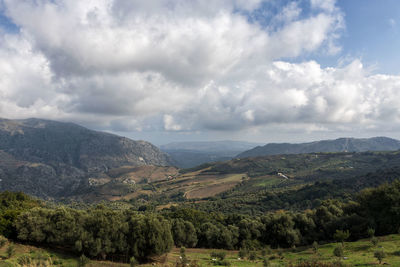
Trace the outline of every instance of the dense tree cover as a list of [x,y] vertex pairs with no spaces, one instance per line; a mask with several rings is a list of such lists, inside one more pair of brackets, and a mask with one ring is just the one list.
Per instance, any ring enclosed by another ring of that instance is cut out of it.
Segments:
[[19,215],[19,214],[32,208],[37,207],[41,205],[40,201],[26,195],[22,193],[14,193],[7,191],[0,193],[0,234],[1,234],[8,238],[16,238],[16,230],[14,224],[14,222]]
[[259,216],[269,211],[282,209],[295,211],[299,211],[307,209],[314,209],[320,206],[323,201],[331,199],[339,199],[342,201],[347,202],[351,200],[355,200],[354,196],[362,190],[368,187],[375,187],[387,182],[392,182],[400,178],[400,166],[383,170],[379,170],[360,176],[356,176],[351,178],[321,181],[306,185],[301,185],[301,183],[296,186],[296,179],[285,182],[285,186],[290,188],[288,189],[276,188],[269,188],[257,190],[252,190],[245,185],[249,182],[251,188],[252,179],[248,180],[239,187],[231,191],[227,191],[219,196],[210,198],[203,202],[199,203],[186,203],[185,206],[205,211],[219,211],[225,213],[238,213]]
[[400,225],[400,181],[396,181],[391,184],[385,184],[376,188],[370,188],[363,191],[357,196],[357,200],[362,209],[359,215],[368,219],[371,226],[375,231],[375,235],[383,235],[391,233],[398,232]]
[[184,219],[173,219],[172,222],[172,233],[174,242],[177,247],[188,247],[190,248],[195,247],[198,241],[195,227],[194,226],[191,222],[183,220]]
[[[129,210],[112,210],[103,206],[81,210],[63,207],[51,208],[38,206],[20,213],[11,222],[15,229],[16,237],[20,240],[38,244],[56,246],[94,258],[109,258],[118,259],[128,262],[131,257],[143,261],[169,251],[174,242],[177,247],[193,247],[253,250],[268,245],[272,247],[291,247],[299,245],[310,245],[319,241],[344,240],[353,240],[370,236],[372,232],[379,235],[397,232],[400,226],[400,181],[396,181],[391,184],[385,184],[377,188],[366,189],[358,194],[355,201],[343,202],[339,200],[323,200],[318,208],[296,212],[283,210],[265,213],[259,216],[253,216],[237,214],[225,214],[217,212],[206,212],[188,208],[174,207],[157,212],[140,212]],[[27,198],[19,196],[21,203],[13,205],[17,207],[24,206]],[[3,228],[1,234],[8,231]]]
[[153,256],[159,255],[169,251],[172,245],[173,241],[169,222],[160,216],[155,214],[140,214],[129,212],[113,211],[101,206],[88,210],[81,210],[67,209],[62,207],[56,209],[40,208],[36,208],[21,214],[17,219],[15,223],[18,234],[18,239],[41,244],[56,245],[75,252],[84,254],[94,258],[100,258],[105,259],[112,256],[127,261],[133,256],[138,259],[143,261]]

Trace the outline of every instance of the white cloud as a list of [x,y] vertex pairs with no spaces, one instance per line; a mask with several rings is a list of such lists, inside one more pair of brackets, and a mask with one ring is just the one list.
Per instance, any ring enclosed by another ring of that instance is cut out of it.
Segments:
[[296,2],[290,2],[289,4],[284,7],[283,8],[282,10],[275,18],[278,22],[289,23],[297,19],[300,15],[302,11],[302,9],[297,5],[300,3]]
[[164,129],[168,131],[178,131],[182,130],[182,126],[175,123],[173,116],[167,114],[165,115],[164,116],[164,120],[163,118],[164,124]]
[[334,12],[336,8],[335,6],[336,4],[336,0],[311,0],[311,7],[315,9],[321,9],[330,12]]
[[236,0],[202,1],[171,0],[145,1],[100,0],[96,1],[3,0],[8,17],[21,28],[18,33],[0,35],[0,114],[4,117],[42,117],[77,121],[100,128],[122,131],[137,130],[193,131],[216,130],[240,130],[282,124],[289,128],[313,130],[329,130],[350,125],[382,125],[386,120],[388,124],[400,121],[400,78],[396,76],[372,75],[365,71],[360,61],[355,60],[346,65],[334,68],[322,68],[318,63],[311,61],[294,64],[281,59],[323,52],[333,53],[339,51],[336,41],[343,26],[343,15],[333,1],[310,0],[314,11],[305,17],[298,3],[290,3],[270,21],[280,23],[278,27],[266,27],[257,21],[251,22],[244,14],[254,12],[261,6],[261,0],[246,1]]
[[277,123],[286,124],[306,123],[312,125],[314,129],[317,123],[319,128],[333,129],[346,125],[366,125],[376,122],[396,123],[400,122],[400,100],[400,76],[372,75],[366,73],[360,61],[356,60],[350,64],[341,68],[322,68],[314,61],[297,64],[282,62],[276,62],[256,72],[246,81],[239,85],[235,84],[230,85],[231,90],[229,94],[221,94],[217,83],[213,83],[195,97],[191,105],[175,114],[174,119],[179,123],[197,122],[199,128],[208,128],[216,130],[235,130]]

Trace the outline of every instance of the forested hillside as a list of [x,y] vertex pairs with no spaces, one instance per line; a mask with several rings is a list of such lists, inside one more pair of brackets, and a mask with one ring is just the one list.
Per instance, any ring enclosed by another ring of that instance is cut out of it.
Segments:
[[154,209],[174,205],[184,205],[202,210],[214,210],[224,212],[232,212],[246,214],[261,214],[268,211],[280,209],[299,210],[318,207],[322,200],[331,198],[352,199],[354,194],[367,187],[374,186],[400,178],[400,152],[389,152],[337,153],[318,153],[295,155],[279,155],[240,159],[202,165],[195,168],[180,170],[179,174],[146,183],[137,183],[130,193],[113,198],[122,200],[138,208]]
[[[372,230],[378,236],[397,232],[400,226],[400,214],[397,209],[400,205],[400,182],[396,181],[391,184],[386,184],[379,187],[366,189],[356,195],[354,201],[340,201],[331,199],[322,202],[315,209],[295,212],[284,210],[265,213],[259,216],[241,215],[208,211],[200,211],[193,209],[173,207],[156,212],[143,212],[126,209],[114,209],[101,205],[85,209],[78,209],[51,205],[38,201],[19,193],[1,193],[0,224],[1,234],[13,239],[38,245],[55,246],[74,253],[100,259],[116,259],[127,262],[134,258],[142,262],[150,261],[155,257],[169,251],[173,245],[189,247],[254,250],[268,245],[274,248],[309,245],[316,241],[321,242],[336,240],[356,240],[370,235]],[[338,231],[347,235],[339,235]]]

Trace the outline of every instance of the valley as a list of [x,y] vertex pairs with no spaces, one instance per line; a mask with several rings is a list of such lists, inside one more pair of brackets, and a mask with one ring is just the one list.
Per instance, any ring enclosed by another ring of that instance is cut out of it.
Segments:
[[[349,264],[361,264],[374,261],[372,254],[375,248],[365,245],[370,241],[363,241],[372,231],[382,243],[388,241],[387,262],[398,262],[397,255],[390,242],[397,242],[400,217],[395,207],[400,206],[400,151],[344,151],[276,154],[243,158],[237,157],[217,162],[211,161],[189,168],[174,167],[174,159],[149,143],[94,131],[72,124],[32,119],[20,121],[2,120],[0,126],[0,172],[2,191],[0,195],[0,234],[8,238],[7,245],[15,244],[15,255],[10,255],[5,248],[0,249],[4,266],[37,262],[50,266],[74,266],[78,263],[90,266],[122,266],[132,261],[144,266],[161,264],[181,267],[183,258],[193,265],[266,266],[303,266],[301,262],[322,262],[328,265],[336,261],[331,252],[337,247],[337,233],[347,234],[344,252],[355,257],[346,259]],[[321,244],[319,254],[310,253],[314,241]],[[187,255],[182,258],[179,247],[186,247]],[[225,259],[214,259],[218,252],[226,255]],[[379,138],[381,144],[395,141]],[[376,139],[362,141],[376,144]],[[356,254],[361,247],[364,253]],[[246,251],[247,255],[238,257]],[[24,191],[18,193],[8,191]]]
[[[133,168],[125,167],[110,170],[104,184],[95,181],[88,192],[81,197],[86,201],[93,202],[104,199],[116,201],[122,201],[137,208],[143,205],[157,209],[166,205],[185,205],[198,209],[206,210],[211,207],[222,212],[244,212],[250,214],[260,214],[264,212],[283,208],[297,210],[316,207],[321,200],[332,198],[350,199],[351,195],[367,187],[376,186],[400,178],[400,154],[397,150],[393,152],[333,153],[318,153],[294,155],[281,155],[242,159],[236,159],[224,162],[210,163],[190,169],[179,169],[171,167],[157,167],[145,166]],[[132,183],[127,183],[127,179],[131,179]],[[234,208],[239,203],[240,208]]]

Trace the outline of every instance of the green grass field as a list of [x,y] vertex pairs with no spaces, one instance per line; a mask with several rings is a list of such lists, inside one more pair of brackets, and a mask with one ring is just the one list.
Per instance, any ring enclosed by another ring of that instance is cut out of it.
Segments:
[[[384,250],[386,257],[383,259],[382,264],[394,266],[400,266],[400,235],[388,235],[390,236],[379,237],[379,243],[375,246],[367,239],[354,242],[345,242],[344,249],[344,257],[340,259],[333,255],[333,250],[340,244],[334,243],[320,245],[316,253],[312,247],[302,247],[291,249],[277,249],[267,250],[266,258],[268,259],[270,266],[282,266],[295,265],[302,262],[313,261],[328,263],[329,262],[341,261],[346,266],[368,266],[379,265],[378,260],[374,256],[375,250]],[[63,266],[68,267],[77,266],[78,260],[76,256],[70,255],[49,250],[21,244],[13,244],[15,252],[9,259],[7,255],[7,248],[12,243],[7,243],[4,247],[0,249],[0,266]],[[214,251],[222,251],[224,250],[201,249],[186,249],[187,258],[192,262],[197,262],[198,266],[218,266],[215,260],[209,255]],[[248,259],[239,259],[238,251],[223,251],[226,252],[226,261],[233,266],[244,267],[249,266],[263,266],[263,258],[260,251],[256,251],[257,255],[257,259],[252,261]],[[141,266],[174,266],[179,260],[180,253],[178,248],[174,248],[170,253],[166,255],[158,262],[140,265]],[[86,266],[129,266],[128,264],[116,263],[109,261],[95,261],[91,260]],[[30,263],[24,263],[24,258],[29,259]]]
[[[301,247],[293,249],[280,249],[270,250],[266,257],[269,260],[270,266],[282,266],[295,265],[301,262],[312,261],[331,263],[335,262],[339,260],[346,266],[368,266],[379,265],[378,260],[374,256],[375,250],[384,250],[386,257],[383,259],[382,264],[388,264],[392,266],[400,266],[400,235],[388,235],[390,236],[379,237],[379,242],[377,246],[373,246],[369,239],[352,242],[345,242],[344,249],[344,257],[340,259],[333,255],[334,248],[341,244],[337,243],[332,243],[320,245],[316,253],[311,247]],[[238,259],[238,251],[227,251],[227,255],[226,259],[231,263],[231,266],[263,266],[261,252],[257,251],[258,260],[252,261],[245,259]],[[211,250],[191,249],[187,249],[187,257],[192,260],[197,260],[201,266],[215,266],[210,256]],[[170,252],[170,257],[179,258],[179,250],[177,249]]]

